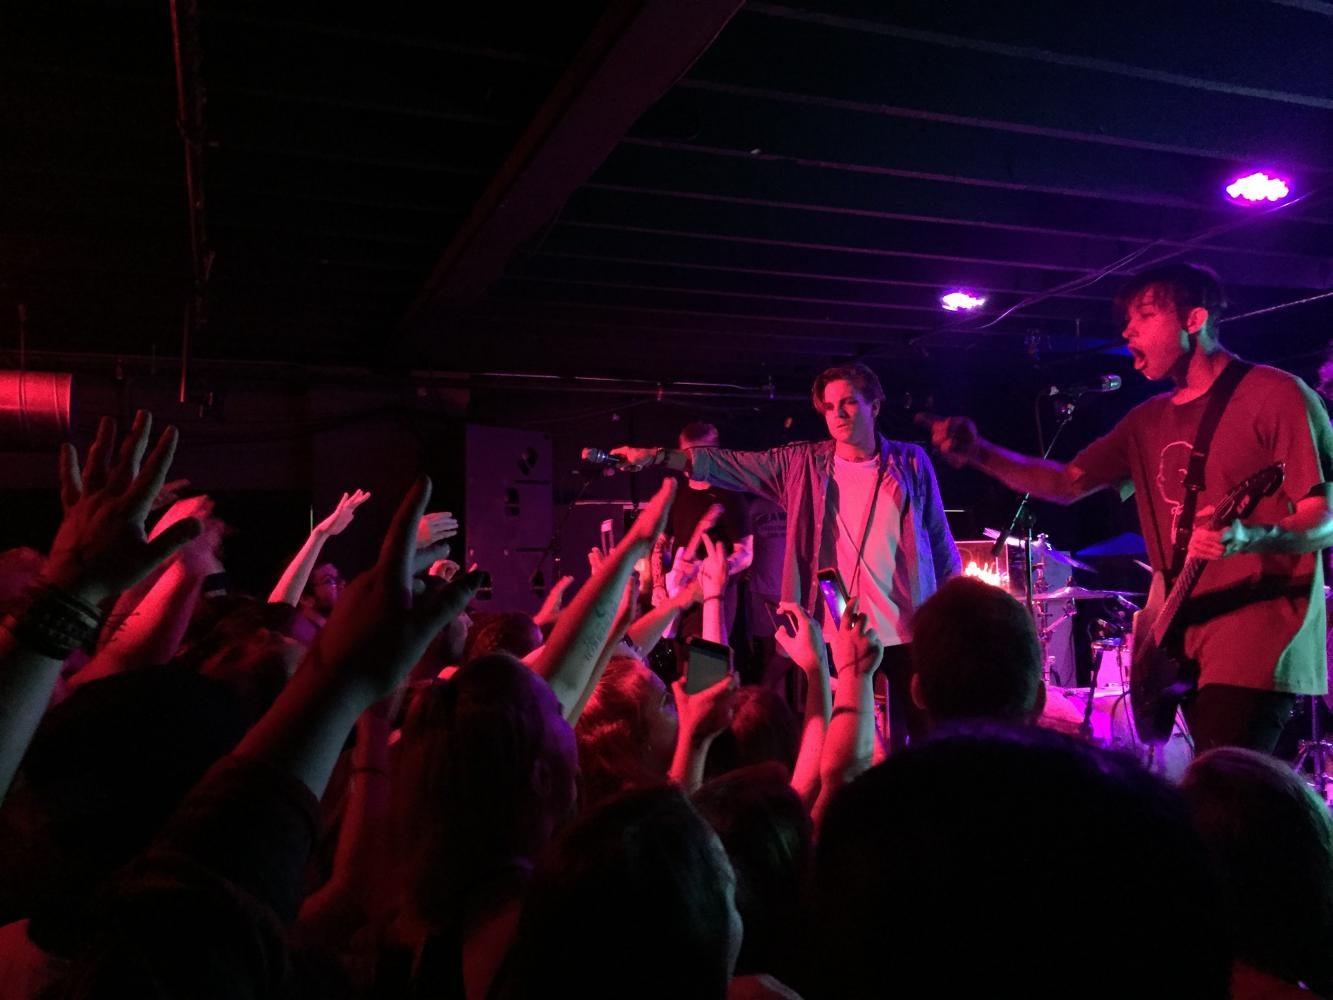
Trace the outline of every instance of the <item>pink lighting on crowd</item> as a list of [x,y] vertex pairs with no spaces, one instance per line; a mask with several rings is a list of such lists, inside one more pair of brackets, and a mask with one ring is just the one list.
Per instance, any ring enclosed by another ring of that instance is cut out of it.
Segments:
[[1238,178],[1226,187],[1226,192],[1233,201],[1255,203],[1266,201],[1276,202],[1286,198],[1290,193],[1290,187],[1286,180],[1259,171],[1246,176]]
[[981,307],[986,301],[985,297],[979,296],[965,290],[954,290],[941,297],[941,304],[946,311],[970,311]]

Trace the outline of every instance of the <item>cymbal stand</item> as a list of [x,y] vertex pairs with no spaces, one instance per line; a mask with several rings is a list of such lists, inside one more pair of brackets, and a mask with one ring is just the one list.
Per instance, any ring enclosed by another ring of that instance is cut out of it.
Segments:
[[1299,773],[1303,771],[1304,765],[1308,758],[1313,766],[1313,777],[1312,784],[1321,799],[1327,803],[1327,777],[1325,772],[1326,764],[1333,756],[1333,744],[1323,738],[1322,725],[1319,713],[1320,696],[1311,695],[1309,700],[1311,727],[1311,739],[1300,741],[1298,745],[1298,755],[1292,767]]

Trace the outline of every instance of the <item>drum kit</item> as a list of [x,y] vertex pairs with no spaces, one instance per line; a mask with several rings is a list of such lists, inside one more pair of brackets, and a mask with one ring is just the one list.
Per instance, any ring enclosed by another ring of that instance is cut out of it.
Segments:
[[[1145,592],[1086,586],[1072,582],[1047,584],[1050,576],[1069,580],[1072,572],[1096,573],[1096,569],[1084,560],[1105,557],[1126,557],[1146,571],[1144,541],[1139,535],[1122,535],[1073,554],[1056,548],[1044,534],[1033,539],[1033,610],[1047,685],[1047,698],[1040,724],[1085,738],[1101,745],[1130,752],[1167,778],[1179,779],[1193,754],[1184,726],[1179,724],[1166,746],[1151,747],[1140,740],[1134,727],[1129,702],[1130,666],[1132,654],[1132,615],[1138,610]],[[1058,684],[1051,667],[1056,657],[1049,655],[1055,631],[1085,606],[1103,601],[1103,613],[1088,627],[1092,677],[1086,686],[1077,684],[1072,676]],[[1023,598],[1023,575],[1009,572],[1008,560],[997,562],[998,571],[978,573]],[[1009,539],[1008,548],[1022,547],[1022,540]],[[993,540],[1000,534],[989,529],[984,533]],[[1065,568],[1062,573],[1052,573],[1055,566]]]
[[[1172,780],[1180,779],[1193,756],[1193,745],[1180,718],[1165,746],[1149,746],[1138,737],[1129,705],[1133,616],[1139,609],[1145,591],[1089,587],[1072,582],[1072,572],[1097,573],[1086,559],[1118,558],[1150,574],[1143,537],[1125,533],[1072,554],[1054,547],[1046,535],[1036,535],[1032,540],[1033,586],[1032,611],[1041,648],[1047,698],[1040,725],[1085,738],[1100,745],[1131,752],[1155,771]],[[1324,735],[1333,731],[1333,696],[1301,698],[1295,714],[1275,753],[1289,761],[1333,807],[1333,739]],[[1052,668],[1056,658],[1050,654],[1056,630],[1091,602],[1103,602],[1103,612],[1088,629],[1092,673],[1086,685],[1078,685],[1072,674],[1059,683]],[[1024,601],[1025,573],[1013,572],[1010,560],[1002,555],[993,562],[970,563],[965,571],[1004,588]],[[986,543],[958,543],[961,547],[978,544],[977,558],[988,555],[999,532],[986,529]],[[1004,548],[1021,559],[1024,540],[1009,537]],[[1333,625],[1333,589],[1324,588],[1328,620]],[[1328,633],[1331,692],[1333,688],[1333,631]]]

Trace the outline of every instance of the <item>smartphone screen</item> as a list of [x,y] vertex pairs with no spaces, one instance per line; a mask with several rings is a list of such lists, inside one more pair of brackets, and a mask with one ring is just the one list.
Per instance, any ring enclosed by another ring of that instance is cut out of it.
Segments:
[[615,537],[613,520],[608,518],[602,521],[600,527],[600,546],[604,555],[609,554],[615,545]]
[[728,646],[693,637],[686,641],[684,657],[685,691],[691,695],[714,685],[727,676],[731,669],[731,650]]
[[817,579],[832,621],[835,627],[840,625],[842,617],[847,607],[847,595],[839,574],[837,568],[826,568],[818,571]]

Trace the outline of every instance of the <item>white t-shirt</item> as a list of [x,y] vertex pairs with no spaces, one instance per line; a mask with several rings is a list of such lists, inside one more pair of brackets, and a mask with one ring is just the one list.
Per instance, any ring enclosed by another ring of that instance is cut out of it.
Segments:
[[[860,597],[860,609],[869,615],[870,623],[886,646],[910,642],[911,590],[908,565],[899,566],[902,514],[901,488],[895,476],[879,476],[878,458],[857,462],[834,456],[833,490],[836,500],[836,549],[837,567],[851,598]],[[874,505],[872,523],[866,524],[867,512],[877,479],[880,483],[878,502]],[[824,636],[831,637],[836,630],[829,616],[825,615]],[[864,529],[865,543],[858,575],[858,554]]]

